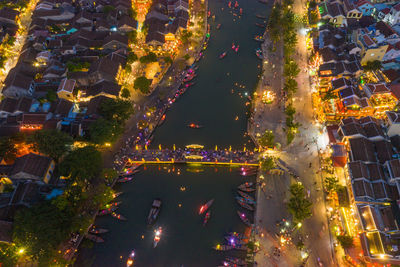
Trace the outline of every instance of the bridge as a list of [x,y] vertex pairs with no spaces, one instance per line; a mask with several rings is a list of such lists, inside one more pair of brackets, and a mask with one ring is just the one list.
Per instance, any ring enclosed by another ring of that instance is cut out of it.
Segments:
[[147,149],[147,147],[142,148],[138,146],[136,148],[128,157],[128,162],[132,164],[192,164],[215,165],[242,166],[260,166],[257,157],[257,150],[253,151],[246,150],[246,147],[242,150],[232,150],[231,148],[222,150],[218,149],[216,145],[215,150],[205,150],[203,145],[189,145],[182,149],[180,148],[176,149],[174,145],[172,149],[162,149],[161,144],[158,149]]

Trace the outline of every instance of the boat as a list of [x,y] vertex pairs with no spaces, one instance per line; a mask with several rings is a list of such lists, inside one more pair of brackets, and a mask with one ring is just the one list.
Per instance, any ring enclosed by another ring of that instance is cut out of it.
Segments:
[[257,49],[256,51],[256,55],[259,59],[263,60],[264,58],[263,57],[262,50],[261,49]]
[[236,192],[241,196],[246,199],[248,199],[252,201],[255,201],[254,198],[247,194],[239,190]]
[[158,227],[158,229],[153,231],[155,232],[155,234],[153,242],[153,248],[155,248],[158,244],[158,243],[160,240],[162,232],[162,227]]
[[249,192],[247,193],[253,192],[257,189],[249,187],[248,187],[244,188],[240,188],[239,190],[243,191],[244,192]]
[[119,183],[124,183],[132,180],[133,178],[133,176],[125,176],[127,177],[120,178],[116,181]]
[[119,208],[116,206],[113,207],[109,207],[111,208],[104,209],[100,211],[99,210],[98,216],[101,216],[110,214]]
[[253,207],[250,205],[244,202],[237,199],[238,204],[244,208],[250,210],[250,211],[254,211],[254,207]]
[[237,45],[235,49],[235,52],[238,53],[239,49],[239,45]]
[[119,220],[126,221],[127,219],[123,216],[114,212],[113,213],[112,211],[111,216]]
[[262,36],[258,35],[257,34],[254,38],[255,41],[262,42],[264,41],[264,38]]
[[232,43],[232,48],[231,46],[232,50],[235,50],[235,46],[236,47],[234,43]]
[[194,82],[190,82],[192,83],[188,83],[183,86],[186,88],[187,88],[195,84]]
[[222,53],[219,57],[219,59],[223,59],[227,54],[226,50],[225,52]]
[[213,204],[214,200],[215,199],[210,199],[212,200],[209,200],[206,204],[201,206],[199,211],[199,215],[200,215],[209,209],[212,204]]
[[216,29],[220,29],[221,25],[222,24],[218,24],[216,27]]
[[135,252],[132,250],[127,260],[126,266],[129,267],[133,266],[134,262]]
[[166,114],[163,114],[160,120],[159,125],[163,124],[166,118]]
[[193,123],[191,123],[187,125],[189,128],[198,129],[203,127],[203,126]]
[[257,202],[252,199],[246,198],[245,198],[238,196],[236,196],[236,199],[240,201],[248,204],[255,205],[256,203]]
[[234,7],[237,8],[239,5],[237,1],[235,1],[235,3]]
[[159,198],[157,198],[153,200],[152,206],[149,213],[147,220],[147,224],[153,224],[157,218],[159,214],[162,202],[161,201]]
[[232,237],[232,236],[238,239],[242,239],[246,238],[244,234],[236,232],[229,232],[227,235],[227,236]]
[[116,198],[122,194],[124,192],[117,192],[113,194],[113,198]]
[[248,242],[245,242],[243,239],[237,238],[230,236],[225,236],[225,240],[232,246],[234,246],[232,247],[244,245]]
[[210,218],[211,214],[211,211],[208,211],[205,216],[203,223],[203,226],[205,226]]
[[183,82],[185,82],[185,83],[190,81],[194,79],[197,75],[193,74],[194,75],[190,75],[184,78]]
[[242,259],[233,257],[226,257],[225,260],[226,262],[239,265],[246,265],[246,261]]
[[260,15],[261,14],[256,14],[256,17],[262,19],[266,19],[266,16]]
[[214,248],[215,250],[220,251],[225,251],[232,250],[233,248],[232,246],[228,245],[223,245],[217,244]]
[[86,234],[85,237],[88,239],[97,243],[103,243],[104,241],[105,240],[100,237],[95,235],[90,234]]
[[243,191],[245,191],[241,189],[243,189],[253,187],[251,186],[256,185],[252,182],[248,182],[244,183],[238,186],[238,189]]
[[239,15],[242,15],[243,13],[243,9],[241,7],[239,10]]
[[263,4],[268,4],[268,2],[263,0],[259,0],[257,1]]
[[255,23],[256,26],[261,28],[265,28],[267,26],[265,24],[259,23]]
[[245,213],[238,211],[237,212],[237,213],[241,220],[245,225],[250,226],[252,225],[247,217]]
[[98,228],[94,226],[93,227],[89,229],[89,232],[93,234],[101,234],[106,233],[110,230],[106,229]]

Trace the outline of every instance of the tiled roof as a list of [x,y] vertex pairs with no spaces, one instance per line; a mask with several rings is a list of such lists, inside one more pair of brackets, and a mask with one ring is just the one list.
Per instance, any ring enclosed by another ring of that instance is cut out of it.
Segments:
[[45,174],[52,160],[48,157],[39,155],[37,154],[31,153],[26,155],[25,155],[16,159],[11,172],[10,175],[11,176],[15,175],[19,173],[26,173],[35,176],[39,177],[43,177]]

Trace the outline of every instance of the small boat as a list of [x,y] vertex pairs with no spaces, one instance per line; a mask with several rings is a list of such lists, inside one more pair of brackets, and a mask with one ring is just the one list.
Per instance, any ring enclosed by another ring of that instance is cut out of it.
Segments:
[[238,265],[246,265],[246,261],[242,259],[238,258],[230,257],[229,257],[225,258],[225,260],[226,262]]
[[133,178],[133,176],[125,176],[127,177],[120,178],[116,181],[119,183],[124,183],[132,180]]
[[122,194],[124,192],[117,192],[113,194],[113,198],[116,198]]
[[119,208],[116,206],[113,207],[109,207],[111,208],[104,209],[100,211],[99,210],[98,216],[101,216],[110,214]]
[[218,24],[216,27],[217,30],[219,30],[221,26],[221,24]]
[[110,230],[106,229],[98,228],[94,226],[93,227],[89,229],[89,232],[93,234],[101,234],[106,233]]
[[247,194],[239,190],[236,192],[241,196],[246,199],[248,199],[252,201],[255,201],[254,198]]
[[194,82],[190,82],[192,83],[188,83],[184,85],[185,87],[186,88],[187,88],[195,84]]
[[255,185],[253,182],[247,182],[245,183],[244,183],[238,186],[238,189],[243,191],[242,189],[251,187]]
[[214,200],[215,199],[211,199],[211,200],[206,203],[206,204],[201,206],[199,211],[199,215],[200,215],[209,209],[212,204],[213,204]]
[[162,202],[161,201],[159,198],[157,198],[153,200],[152,207],[149,213],[147,220],[147,224],[153,224],[157,218],[159,214]]
[[235,52],[238,53],[239,49],[239,45],[237,45],[235,49]]
[[266,19],[266,16],[260,15],[261,14],[256,14],[256,17],[262,19]]
[[258,35],[256,36],[255,36],[254,40],[259,42],[263,42],[264,40],[264,38],[262,36]]
[[250,210],[250,211],[254,211],[254,207],[253,207],[250,205],[244,202],[237,199],[238,204],[244,208]]
[[231,8],[231,1],[228,2],[228,7]]
[[133,266],[134,262],[135,252],[132,250],[127,260],[126,266],[129,267]]
[[257,49],[256,51],[256,55],[259,59],[263,60],[264,58],[262,52],[262,50],[261,49]]
[[265,28],[267,26],[265,24],[257,23],[255,23],[256,26],[261,28]]
[[226,50],[225,52],[222,53],[219,57],[219,59],[223,59],[227,54]]
[[160,227],[156,230],[154,230],[155,234],[153,242],[153,248],[155,248],[158,244],[158,243],[160,240],[162,232],[162,227]]
[[241,7],[239,10],[239,14],[242,15],[243,11],[243,9]]
[[225,251],[232,250],[233,248],[232,246],[228,245],[223,245],[217,244],[214,248],[215,250],[220,251]]
[[185,82],[185,83],[190,81],[194,79],[197,75],[193,74],[193,75],[188,76],[185,78],[184,78],[183,82]]
[[235,46],[236,47],[234,43],[232,43],[232,48],[231,46],[232,50],[235,50]]
[[236,199],[240,201],[251,205],[255,205],[256,203],[257,202],[252,199],[246,198],[245,198],[238,196],[236,196]]
[[245,213],[238,211],[237,212],[237,213],[243,223],[248,226],[251,226],[251,224]]
[[241,188],[240,190],[244,192],[249,192],[247,193],[253,192],[257,189],[249,187],[248,187],[246,188]]
[[238,239],[242,239],[246,238],[244,235],[244,234],[236,232],[230,232],[226,235],[229,237],[234,237]]
[[239,5],[237,1],[235,1],[235,3],[234,7],[237,8]]
[[119,220],[126,221],[127,219],[123,216],[114,212],[113,213],[112,211],[111,216]]
[[120,200],[119,202],[115,202],[107,204],[106,205],[107,208],[114,207],[115,207],[119,206],[122,202]]
[[205,216],[203,223],[203,226],[205,226],[210,218],[211,214],[211,211],[208,211]]
[[267,4],[268,2],[263,0],[259,0],[257,1],[263,4]]
[[163,114],[160,120],[159,125],[163,124],[166,118],[166,114]]
[[234,236],[225,236],[225,240],[231,245],[234,247],[237,246],[245,245],[247,242],[246,243],[243,239],[232,237]]
[[103,243],[104,241],[105,240],[100,237],[95,235],[90,234],[86,234],[85,237],[88,239],[97,243]]
[[187,125],[189,128],[198,129],[203,127],[203,126],[193,123],[191,123]]

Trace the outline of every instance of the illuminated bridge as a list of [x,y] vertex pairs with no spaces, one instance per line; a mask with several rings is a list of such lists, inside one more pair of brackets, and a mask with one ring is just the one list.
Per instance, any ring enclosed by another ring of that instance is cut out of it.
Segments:
[[241,150],[232,150],[231,148],[223,150],[219,150],[216,146],[214,150],[205,150],[202,145],[189,145],[182,149],[173,147],[172,149],[162,149],[161,144],[158,149],[150,149],[137,147],[128,157],[128,162],[131,163],[158,164],[177,164],[181,163],[194,164],[222,165],[255,166],[259,165],[257,158],[257,151],[250,151],[245,149]]

